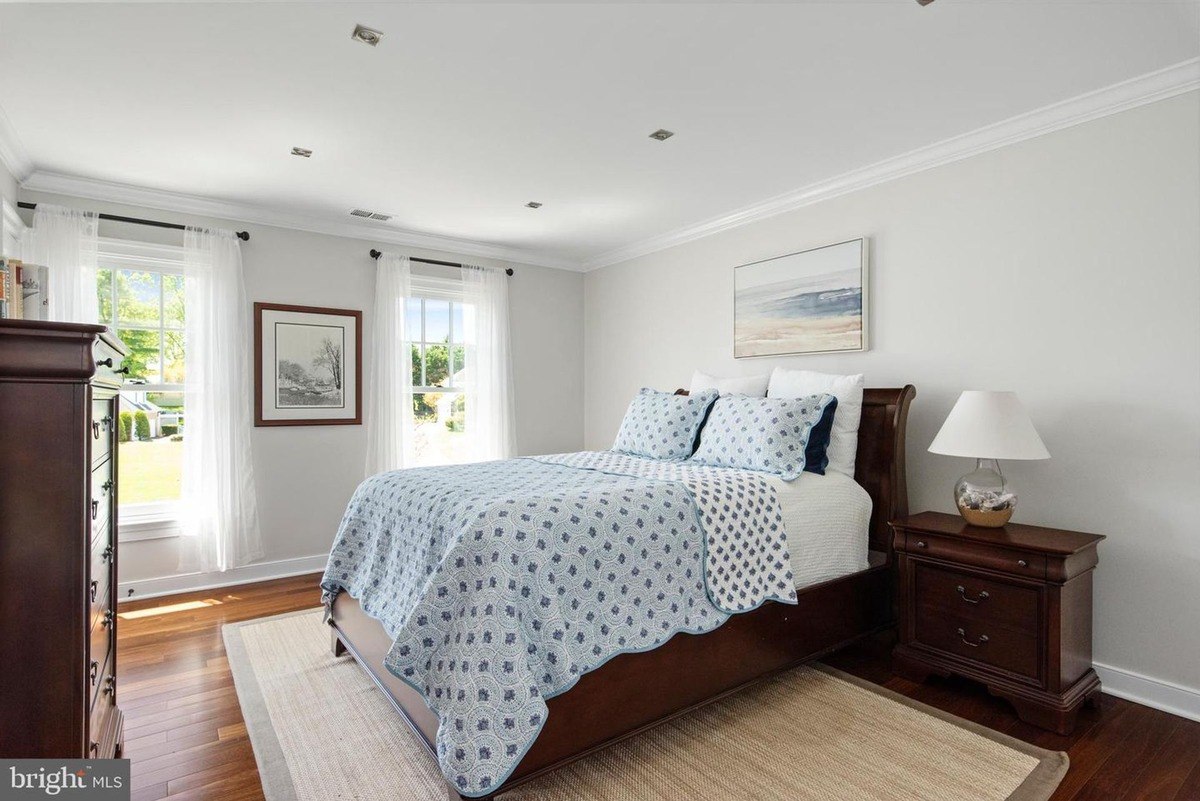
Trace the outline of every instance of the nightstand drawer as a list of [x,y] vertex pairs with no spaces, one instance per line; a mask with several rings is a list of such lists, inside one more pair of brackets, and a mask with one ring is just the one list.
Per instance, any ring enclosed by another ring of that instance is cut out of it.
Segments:
[[1000,580],[968,569],[953,568],[912,558],[909,563],[913,593],[912,602],[932,615],[953,616],[981,624],[1009,629],[1014,632],[1036,636],[1039,628],[1041,589],[1037,586]]
[[917,556],[923,556],[1040,579],[1046,577],[1046,560],[1044,555],[1006,548],[971,543],[958,538],[937,536],[915,531],[906,531],[906,551]]
[[1038,640],[1036,633],[1027,633],[961,616],[950,615],[933,607],[920,607],[915,611],[913,640],[930,648],[1035,680],[1040,682]]

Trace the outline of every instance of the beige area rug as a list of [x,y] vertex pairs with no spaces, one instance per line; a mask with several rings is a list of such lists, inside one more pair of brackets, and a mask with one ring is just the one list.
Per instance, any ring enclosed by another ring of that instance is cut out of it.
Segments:
[[[499,801],[672,801],[683,799],[786,801],[809,799],[859,801],[1045,801],[1068,769],[1066,754],[1046,751],[941,712],[827,667],[797,668],[500,795]],[[329,651],[330,633],[317,610],[224,626],[224,635],[235,683],[258,763],[267,801],[324,801],[328,799],[360,799],[364,801],[422,801],[446,798],[446,786],[432,757],[367,675],[348,655],[335,660]]]

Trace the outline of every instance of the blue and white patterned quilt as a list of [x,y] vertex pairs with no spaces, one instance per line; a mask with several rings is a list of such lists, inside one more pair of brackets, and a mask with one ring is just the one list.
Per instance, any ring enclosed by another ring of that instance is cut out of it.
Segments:
[[773,488],[755,472],[641,458],[610,452],[586,452],[467,465],[394,471],[369,478],[356,489],[341,523],[322,582],[326,604],[346,591],[395,639],[385,662],[387,669],[421,693],[440,721],[436,748],[443,775],[465,796],[487,795],[505,780],[535,740],[547,717],[546,699],[569,689],[581,676],[621,653],[654,649],[679,632],[702,633],[717,628],[733,613],[750,611],[768,600],[796,603],[785,532]]

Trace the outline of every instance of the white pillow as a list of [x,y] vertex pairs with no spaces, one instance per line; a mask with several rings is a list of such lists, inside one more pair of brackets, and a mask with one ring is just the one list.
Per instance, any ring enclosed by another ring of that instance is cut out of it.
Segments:
[[714,389],[721,395],[743,395],[751,397],[762,398],[767,396],[769,376],[765,375],[745,377],[720,378],[703,373],[699,371],[694,371],[688,392],[695,393],[705,390]]
[[770,378],[767,397],[774,398],[799,398],[817,394],[829,394],[837,397],[838,403],[835,413],[830,441],[827,451],[829,462],[827,469],[841,473],[853,478],[857,448],[857,436],[862,412],[864,375],[837,375],[811,371],[786,369],[776,367]]

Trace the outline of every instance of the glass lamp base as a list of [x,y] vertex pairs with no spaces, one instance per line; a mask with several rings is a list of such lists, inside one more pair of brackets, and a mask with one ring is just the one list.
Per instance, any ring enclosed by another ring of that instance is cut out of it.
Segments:
[[1011,519],[1018,498],[1008,487],[996,459],[977,459],[975,470],[959,479],[954,488],[955,503],[962,517],[971,525],[986,527],[1002,527]]

